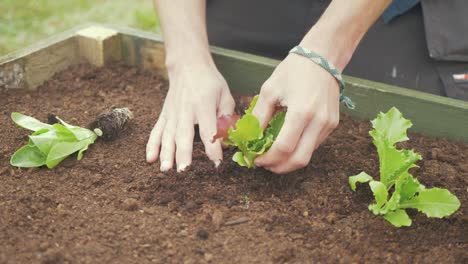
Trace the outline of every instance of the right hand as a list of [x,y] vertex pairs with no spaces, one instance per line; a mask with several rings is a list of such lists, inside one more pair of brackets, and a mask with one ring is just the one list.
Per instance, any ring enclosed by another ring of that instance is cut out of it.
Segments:
[[147,162],[152,163],[160,159],[160,170],[164,172],[173,168],[175,159],[178,172],[185,170],[192,163],[192,155],[194,135],[194,125],[198,124],[201,138],[208,158],[218,166],[222,159],[222,149],[219,140],[212,142],[217,129],[217,117],[226,114],[233,114],[235,103],[226,82],[213,63],[180,63],[168,69],[169,81],[169,89],[159,118],[152,130],[147,144],[146,153]]

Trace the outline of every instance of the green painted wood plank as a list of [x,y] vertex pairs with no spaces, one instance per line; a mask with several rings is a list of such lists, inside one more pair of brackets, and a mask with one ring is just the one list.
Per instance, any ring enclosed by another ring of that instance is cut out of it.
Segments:
[[342,110],[356,117],[370,119],[374,118],[378,112],[386,111],[395,105],[403,114],[406,118],[411,119],[414,125],[410,131],[420,132],[428,135],[464,141],[468,142],[468,102],[434,95],[389,85],[351,77],[346,77],[347,87],[346,94],[353,99],[356,104],[356,110],[350,110],[342,107]]

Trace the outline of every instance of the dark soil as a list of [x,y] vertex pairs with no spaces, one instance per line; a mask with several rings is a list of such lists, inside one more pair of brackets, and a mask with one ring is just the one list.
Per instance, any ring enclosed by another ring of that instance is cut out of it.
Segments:
[[[370,122],[356,121],[344,115],[338,130],[316,151],[309,167],[288,175],[274,175],[261,169],[251,170],[240,168],[230,160],[231,150],[225,151],[225,160],[218,170],[206,158],[200,141],[195,143],[193,167],[186,173],[159,173],[159,164],[148,165],[145,161],[145,148],[147,137],[158,116],[168,86],[157,74],[122,65],[114,65],[103,68],[82,65],[73,67],[57,75],[34,92],[20,91],[0,92],[0,263],[205,263],[332,263],[367,262],[468,263],[468,144],[435,139],[413,134],[405,147],[416,149],[424,158],[412,172],[424,185],[447,188],[461,199],[462,205],[458,212],[446,219],[428,219],[422,214],[410,210],[413,223],[411,227],[397,229],[380,217],[376,217],[366,208],[373,198],[367,187],[361,186],[355,194],[349,189],[348,176],[364,171],[378,176],[378,162],[375,149],[368,134]],[[69,123],[85,126],[97,115],[112,106],[128,106],[135,115],[128,129],[112,142],[100,141],[90,147],[81,162],[71,157],[51,171],[45,168],[21,169],[9,167],[9,158],[14,151],[27,142],[27,131],[15,126],[9,116],[12,111],[18,111],[46,121],[48,113],[55,113]]]

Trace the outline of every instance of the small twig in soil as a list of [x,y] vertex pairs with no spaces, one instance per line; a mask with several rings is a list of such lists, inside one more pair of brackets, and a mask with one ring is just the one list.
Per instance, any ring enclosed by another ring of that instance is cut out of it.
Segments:
[[228,221],[223,225],[228,226],[229,226],[241,224],[248,222],[250,219],[246,217],[242,217],[234,220]]

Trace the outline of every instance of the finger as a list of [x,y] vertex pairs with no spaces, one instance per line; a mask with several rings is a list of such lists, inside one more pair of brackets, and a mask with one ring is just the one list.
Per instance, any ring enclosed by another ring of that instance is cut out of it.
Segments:
[[184,115],[179,118],[179,122],[178,122],[175,140],[176,142],[176,155],[177,171],[180,172],[184,171],[192,162],[192,155],[194,135],[194,125],[193,118],[189,115]]
[[169,121],[166,126],[163,133],[161,146],[160,159],[161,163],[160,170],[164,172],[169,170],[172,169],[174,161],[175,149],[175,130],[176,126],[175,122],[171,121]]
[[[315,149],[318,149],[321,144],[326,140],[338,125],[339,123],[340,118],[339,105],[339,95],[337,94],[333,96],[328,96],[329,105],[328,110],[328,115],[331,115],[327,122],[328,128],[322,130],[319,136],[319,138],[316,144]],[[333,89],[329,91],[333,92]]]
[[277,103],[277,99],[269,89],[264,85],[260,93],[256,104],[252,112],[253,115],[259,119],[261,127],[265,128],[272,117]]
[[166,120],[164,116],[160,116],[158,120],[154,126],[150,134],[149,140],[148,140],[146,148],[146,156],[147,162],[152,163],[153,163],[158,159],[160,146],[161,145],[162,135],[164,128]]
[[218,117],[224,115],[229,115],[233,113],[234,111],[235,106],[235,102],[232,96],[229,91],[230,90],[224,90],[221,95],[221,96],[218,108],[217,115]]
[[[230,115],[234,113],[235,105],[236,107],[235,101],[232,96],[229,90],[224,90],[221,96],[220,103],[218,109],[217,116],[219,117],[223,115]],[[224,144],[221,139],[220,141],[222,149],[224,149],[228,148],[228,145]]]
[[212,142],[212,138],[216,133],[217,126],[216,128],[216,108],[214,104],[212,105],[206,106],[206,108],[197,110],[197,116],[199,127],[200,136],[203,143],[205,147],[205,151],[209,159],[213,161],[217,167],[222,159],[222,151],[221,146],[219,140]]
[[324,142],[331,133],[333,131],[330,129],[323,129],[319,135],[315,146],[314,147],[314,151],[319,148],[322,143]]
[[323,126],[323,127],[318,136],[314,150],[318,149],[320,145],[324,142],[329,135],[330,135],[334,128],[331,123],[331,121],[326,121]]
[[280,174],[288,173],[301,168],[306,167],[309,163],[316,145],[319,140],[320,136],[325,129],[323,128],[312,120],[312,121],[305,129],[297,145],[295,152],[290,156],[288,160],[269,167],[267,169],[275,173]]
[[270,149],[263,155],[259,157],[255,160],[255,165],[263,167],[268,167],[273,166],[286,159],[295,151],[298,142],[307,123],[308,125],[313,115],[303,111],[296,111],[293,109],[289,109],[286,113],[284,124],[277,138]]
[[315,150],[319,148],[321,144],[325,143],[324,142],[330,135],[334,130],[337,127],[335,126],[331,126],[322,130],[318,137],[318,139],[315,146]]

